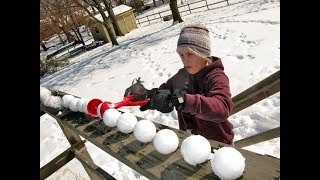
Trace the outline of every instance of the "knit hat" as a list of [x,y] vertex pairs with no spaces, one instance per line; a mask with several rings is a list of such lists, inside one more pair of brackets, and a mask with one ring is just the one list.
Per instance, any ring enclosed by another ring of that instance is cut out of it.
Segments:
[[190,47],[190,48],[195,50],[206,57],[209,57],[211,53],[210,46],[210,42],[209,31],[205,26],[198,24],[191,24],[193,25],[188,25],[186,26],[181,30],[177,45],[178,49],[180,47]]

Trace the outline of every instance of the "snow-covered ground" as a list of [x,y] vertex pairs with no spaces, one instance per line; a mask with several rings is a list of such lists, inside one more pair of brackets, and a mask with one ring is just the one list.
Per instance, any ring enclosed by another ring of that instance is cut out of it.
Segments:
[[[129,86],[134,78],[141,77],[146,88],[157,87],[178,71],[183,66],[175,49],[180,30],[184,25],[197,22],[203,24],[209,28],[212,42],[212,54],[221,58],[224,64],[226,73],[229,77],[232,96],[236,95],[277,71],[280,70],[280,1],[272,0],[249,0],[241,3],[213,10],[200,12],[182,16],[183,23],[172,25],[172,21],[162,22],[139,28],[122,37],[117,38],[120,45],[112,47],[109,43],[70,59],[71,65],[53,74],[44,77],[39,81],[42,86],[67,92],[83,98],[97,98],[114,102],[122,100],[125,89]],[[233,115],[228,119],[234,124],[235,141],[276,127],[280,127],[280,93],[276,93],[268,98],[259,102]],[[54,119],[46,114],[40,117],[40,167],[46,164],[70,146]],[[85,144],[95,163],[117,179],[147,179],[88,142]],[[133,113],[138,116],[172,127],[178,128],[177,116],[175,112],[165,114],[151,110],[140,112],[138,107],[124,107],[119,110]],[[76,179],[90,179],[80,163],[75,159],[52,175],[47,179]],[[280,137],[271,140],[243,148],[262,154],[268,154],[280,158]]]

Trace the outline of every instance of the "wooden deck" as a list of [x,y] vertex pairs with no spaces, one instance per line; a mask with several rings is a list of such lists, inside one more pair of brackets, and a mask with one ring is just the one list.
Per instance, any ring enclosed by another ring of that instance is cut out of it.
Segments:
[[[190,133],[155,123],[158,131],[165,128],[173,130],[179,136],[179,147],[175,152],[168,155],[163,155],[157,152],[152,143],[141,143],[134,137],[133,133],[125,134],[114,128],[107,127],[100,118],[95,118],[80,112],[73,112],[67,109],[61,110],[59,111],[63,112],[58,115],[59,110],[45,107],[40,104],[40,109],[56,119],[62,125],[69,128],[75,133],[83,137],[104,151],[146,177],[150,179],[220,179],[213,173],[210,161],[194,166],[190,165],[183,160],[180,151],[181,142],[190,135]],[[245,162],[246,164],[244,174],[238,179],[279,179],[280,175],[280,159],[265,155],[261,155],[242,149],[236,148],[246,158]],[[210,140],[209,141],[213,150],[227,145],[216,141]],[[106,175],[105,179],[110,179]]]

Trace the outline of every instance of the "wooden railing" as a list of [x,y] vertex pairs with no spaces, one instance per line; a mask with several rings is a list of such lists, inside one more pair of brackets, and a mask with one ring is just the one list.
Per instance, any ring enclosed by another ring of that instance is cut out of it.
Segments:
[[[187,5],[182,5],[178,7],[179,11],[179,12],[182,16],[184,13],[187,14],[191,14],[193,10],[195,10],[206,7],[208,9],[206,10],[214,9],[216,8],[209,7],[217,4],[226,3],[226,6],[230,5],[229,4],[229,0],[224,0],[208,4],[207,0],[201,0],[199,1],[198,1],[186,4]],[[141,27],[143,23],[148,23],[148,25],[151,24],[152,21],[159,20],[155,22],[159,22],[163,20],[161,19],[165,16],[171,15],[171,10],[169,9],[164,11],[163,11],[148,15],[143,17],[137,18],[136,19],[136,20]],[[194,4],[198,4],[202,3],[205,2],[205,5],[202,5],[194,8],[190,8],[190,5]],[[145,19],[146,17],[146,21],[141,19]]]
[[[191,135],[190,133],[159,124],[154,122],[158,131],[165,128],[173,130],[179,136],[179,147],[174,153],[167,155],[163,155],[157,152],[151,143],[142,143],[136,140],[133,133],[127,134],[123,134],[115,128],[111,128],[104,125],[100,118],[95,118],[80,112],[73,112],[68,109],[58,109],[48,108],[40,105],[40,115],[46,113],[56,119],[66,137],[71,145],[71,147],[47,164],[40,168],[40,179],[45,179],[65,164],[75,157],[81,162],[91,179],[115,179],[112,176],[95,164],[86,149],[84,142],[80,139],[80,135],[104,151],[138,172],[146,177],[150,179],[219,179],[212,171],[210,162],[206,162],[196,166],[190,165],[183,160],[180,151],[181,144],[184,139]],[[235,142],[235,147],[246,159],[246,167],[241,179],[280,179],[280,159],[266,155],[260,155],[240,148],[274,138],[280,136],[280,127],[243,139]],[[249,88],[233,98],[235,106],[233,113],[238,112],[265,98],[275,93],[280,91],[280,70],[262,81]],[[224,146],[231,146],[214,140],[209,140],[212,149],[217,149]],[[52,91],[53,94],[63,97],[66,93],[59,91]],[[143,118],[137,117],[139,121]]]

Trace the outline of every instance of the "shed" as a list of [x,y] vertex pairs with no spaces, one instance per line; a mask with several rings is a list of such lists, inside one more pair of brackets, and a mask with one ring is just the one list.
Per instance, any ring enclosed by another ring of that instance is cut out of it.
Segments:
[[[134,10],[133,8],[125,5],[121,5],[114,8],[113,9],[116,19],[121,30],[123,34],[126,34],[133,30],[137,28],[136,20],[133,12]],[[87,26],[88,26],[95,41],[101,41],[110,42],[110,38],[106,28],[101,24],[95,21],[90,17]],[[103,21],[103,19],[100,13],[94,16],[101,21]],[[112,23],[110,23],[112,31],[115,33]],[[107,11],[104,12],[109,19],[109,15]]]

